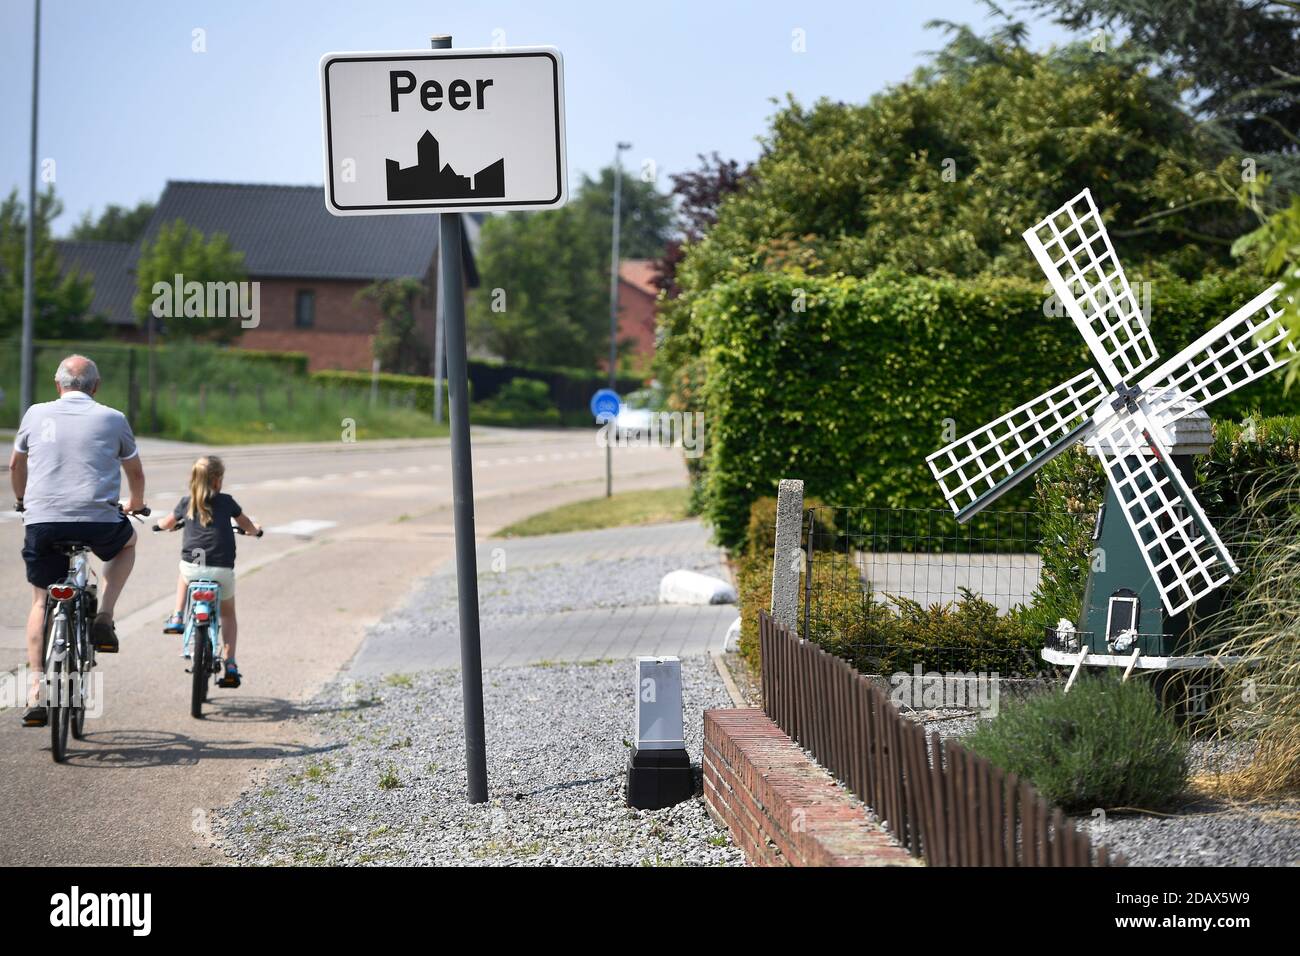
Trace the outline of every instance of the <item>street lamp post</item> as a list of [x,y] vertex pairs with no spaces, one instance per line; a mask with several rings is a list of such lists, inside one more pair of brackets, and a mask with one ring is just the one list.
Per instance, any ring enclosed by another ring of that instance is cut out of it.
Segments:
[[[612,391],[617,391],[618,278],[621,214],[621,180],[622,176],[621,153],[632,148],[632,143],[617,142],[614,163],[614,189],[610,281],[609,387]],[[614,429],[607,429],[606,440],[606,497],[612,497],[612,431],[616,433],[616,425]]]
[[37,213],[36,183],[40,33],[40,0],[35,0],[35,14],[33,40],[32,96],[31,119],[29,185],[24,257],[24,281],[20,354],[19,414],[21,418],[34,401],[34,300],[35,286],[34,263],[35,220]]

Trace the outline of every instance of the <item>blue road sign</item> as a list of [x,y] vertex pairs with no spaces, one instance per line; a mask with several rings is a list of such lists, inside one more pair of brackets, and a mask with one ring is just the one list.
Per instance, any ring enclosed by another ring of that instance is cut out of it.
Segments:
[[621,406],[621,400],[617,393],[611,389],[603,388],[594,393],[590,402],[590,409],[597,421],[607,420],[616,418]]

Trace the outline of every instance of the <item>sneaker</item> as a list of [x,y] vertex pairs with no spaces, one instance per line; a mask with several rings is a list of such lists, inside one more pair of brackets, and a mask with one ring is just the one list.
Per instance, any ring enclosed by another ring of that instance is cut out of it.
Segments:
[[47,726],[48,720],[48,712],[46,706],[35,706],[27,709],[22,718],[22,725],[25,727],[43,727]]
[[223,688],[238,688],[241,684],[241,675],[233,661],[226,664],[224,675],[218,680],[217,685]]
[[100,612],[95,618],[91,631],[91,639],[95,650],[101,653],[119,653],[119,642],[115,632],[113,619]]
[[173,613],[166,619],[163,629],[163,633],[168,634],[180,634],[184,632],[184,621],[182,615],[178,613]]

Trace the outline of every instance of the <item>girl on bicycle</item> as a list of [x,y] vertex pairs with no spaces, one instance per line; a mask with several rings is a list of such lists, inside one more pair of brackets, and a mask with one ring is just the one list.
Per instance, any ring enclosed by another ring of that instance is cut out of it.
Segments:
[[225,470],[221,459],[215,456],[203,456],[193,464],[189,480],[189,494],[181,498],[172,513],[158,523],[159,530],[172,530],[183,520],[184,526],[175,611],[164,623],[164,633],[182,633],[184,629],[184,612],[189,582],[196,580],[212,580],[220,586],[220,631],[224,646],[225,673],[217,685],[232,688],[240,686],[241,676],[236,663],[237,622],[235,603],[235,533],[232,521],[248,534],[260,535],[262,529],[250,520],[231,496],[221,491]]

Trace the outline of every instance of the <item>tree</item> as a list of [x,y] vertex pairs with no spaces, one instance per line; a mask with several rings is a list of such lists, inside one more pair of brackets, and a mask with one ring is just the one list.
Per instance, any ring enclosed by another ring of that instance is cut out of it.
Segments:
[[414,301],[426,291],[420,282],[410,277],[392,280],[381,280],[366,287],[357,294],[357,300],[367,300],[376,304],[382,316],[372,342],[373,357],[380,362],[381,369],[387,372],[421,375],[427,374],[430,367],[429,346],[415,319]]
[[86,212],[70,234],[71,239],[79,241],[134,242],[143,236],[155,209],[155,203],[146,200],[129,209],[115,204],[107,205],[97,220],[93,219],[90,212]]
[[723,160],[715,150],[709,158],[699,153],[699,169],[671,175],[672,194],[678,201],[677,220],[681,235],[668,241],[657,267],[656,285],[671,299],[681,293],[676,281],[676,270],[683,258],[685,245],[699,240],[716,221],[718,208],[724,198],[740,189],[751,174],[752,166],[741,167],[736,160]]
[[[34,238],[34,331],[37,338],[68,338],[98,334],[100,325],[87,317],[94,297],[91,278],[74,271],[64,274],[51,233],[50,223],[62,213],[62,206],[51,188],[37,196]],[[0,205],[0,336],[17,335],[21,329],[24,289],[26,210],[18,198],[17,190],[13,190]]]
[[475,344],[510,362],[590,368],[608,343],[608,236],[602,244],[581,207],[570,205],[557,210],[535,213],[513,213],[488,219],[482,229],[478,266],[483,281],[469,304],[469,330]]
[[[654,184],[625,169],[621,178],[620,257],[632,259],[656,258],[661,255],[671,232],[673,221],[672,199],[657,190]],[[594,238],[603,237],[604,253],[608,267],[613,211],[614,169],[606,166],[595,180],[584,175],[573,205],[587,218]]]
[[[178,219],[161,227],[152,242],[144,242],[136,267],[137,289],[132,308],[141,323],[147,323],[151,317],[158,323],[152,328],[163,329],[171,336],[230,342],[243,332],[239,310],[240,291],[234,287],[246,281],[243,253],[233,248],[224,233],[214,233],[208,238],[199,230]],[[181,283],[180,301],[175,294],[177,276]],[[244,302],[251,302],[251,296],[243,295]]]
[[1300,145],[1300,71],[1296,56],[1300,48],[1300,4],[1292,0],[1028,0],[1028,6],[1053,14],[1059,23],[1076,30],[1125,28],[1131,43],[1151,52],[1162,69],[1192,90],[1195,114],[1228,128],[1249,152],[1281,153]]
[[[591,368],[608,350],[610,244],[612,228],[613,168],[606,168],[596,180],[585,176],[573,200],[561,209],[535,213],[513,213],[488,219],[483,227],[478,258],[481,286],[469,304],[469,333],[475,344],[511,362]],[[623,174],[620,254],[626,258],[656,258],[661,256],[671,228],[673,203],[651,183]]]
[[1134,275],[1160,269],[1186,276],[1233,265],[1229,247],[1250,220],[1233,193],[1239,162],[1200,132],[1167,79],[1151,75],[1122,49],[1100,57],[1081,44],[1039,55],[997,38],[963,50],[950,46],[927,70],[859,105],[822,100],[808,108],[791,99],[775,115],[749,182],[720,205],[716,224],[688,252],[676,275],[684,295],[661,318],[663,371],[675,370],[699,352],[690,314],[695,297],[732,276],[762,270],[864,276],[883,269],[914,275],[962,277],[1001,275],[1043,278],[1020,238],[1022,229],[1088,186],[1106,215],[1120,258]]

